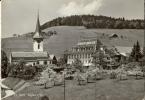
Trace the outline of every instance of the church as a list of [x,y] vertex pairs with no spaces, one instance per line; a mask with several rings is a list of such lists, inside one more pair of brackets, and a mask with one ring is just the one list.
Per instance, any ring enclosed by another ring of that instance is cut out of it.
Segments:
[[58,61],[53,61],[57,59],[56,58],[55,56],[52,57],[51,55],[53,54],[49,55],[47,51],[44,51],[43,46],[43,42],[44,38],[40,27],[39,15],[38,13],[36,27],[33,37],[33,51],[31,52],[11,52],[10,57],[10,63],[16,63],[20,61],[20,60],[24,60],[25,61],[27,65],[35,65],[37,64],[42,65],[55,64],[53,63]]

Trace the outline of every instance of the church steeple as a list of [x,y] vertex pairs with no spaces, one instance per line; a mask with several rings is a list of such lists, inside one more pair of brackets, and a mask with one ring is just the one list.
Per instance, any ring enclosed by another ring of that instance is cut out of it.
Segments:
[[34,36],[32,37],[35,38],[43,38],[40,25],[39,17],[39,13],[38,11],[37,20],[36,27]]
[[36,52],[43,52],[43,38],[40,26],[39,16],[39,12],[38,11],[37,20],[35,32],[33,38],[33,51]]

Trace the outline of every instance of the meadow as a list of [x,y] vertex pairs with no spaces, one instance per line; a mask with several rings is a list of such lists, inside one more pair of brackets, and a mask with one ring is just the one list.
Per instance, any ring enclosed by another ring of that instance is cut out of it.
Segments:
[[[95,82],[97,83],[89,83],[86,85],[81,85],[80,87],[76,81],[72,80],[67,80],[66,83],[65,94],[66,92],[65,99],[66,100],[142,100],[144,96],[145,93],[144,88],[144,83],[143,79],[139,80],[131,79],[123,81],[113,80],[108,79],[104,80],[99,80]],[[39,100],[40,97],[44,95],[46,95],[48,96],[50,100],[64,100],[64,85],[52,87],[45,89],[44,90],[44,86],[40,86],[30,85],[30,86],[12,96],[2,100]]]
[[[44,32],[53,31],[55,30],[57,33],[57,35],[54,35],[50,37],[45,37],[44,42],[44,50],[49,52],[51,54],[55,54],[53,55],[60,56],[62,53],[63,55],[64,50],[71,49],[71,47],[77,44],[79,40],[83,37],[96,37],[102,41],[106,46],[117,46],[132,47],[134,43],[138,40],[141,46],[143,46],[144,38],[144,30],[130,29],[85,29],[84,27],[76,26],[55,26],[57,27],[53,27],[43,30]],[[33,42],[32,38],[20,37],[13,37],[11,38],[6,38],[2,39],[2,47],[7,53],[8,54],[12,51],[33,51]],[[112,34],[117,34],[119,37],[115,39],[111,39],[107,38]],[[105,35],[103,38],[102,35],[105,34]],[[123,36],[123,38],[120,37]]]

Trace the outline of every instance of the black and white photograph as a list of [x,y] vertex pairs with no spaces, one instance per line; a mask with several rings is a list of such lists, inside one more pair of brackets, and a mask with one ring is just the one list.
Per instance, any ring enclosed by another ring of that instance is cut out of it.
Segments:
[[145,100],[145,40],[144,7],[145,3],[144,0],[2,0],[1,3],[1,73],[1,100]]

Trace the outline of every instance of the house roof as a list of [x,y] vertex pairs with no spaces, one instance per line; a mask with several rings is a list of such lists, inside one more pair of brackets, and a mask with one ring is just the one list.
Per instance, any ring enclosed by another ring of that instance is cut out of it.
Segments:
[[132,49],[132,47],[127,47],[119,46],[114,47],[118,49],[117,50],[120,52],[118,53],[127,54],[131,53]]
[[53,59],[55,57],[53,56],[55,55],[51,54],[49,55],[50,59]]
[[110,38],[117,37],[118,37],[118,35],[114,33],[109,36]]
[[46,52],[12,52],[11,55],[13,57],[20,58],[18,57],[23,58],[32,58],[37,57],[38,58],[42,57],[46,58],[44,57],[48,58],[48,53]]

